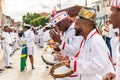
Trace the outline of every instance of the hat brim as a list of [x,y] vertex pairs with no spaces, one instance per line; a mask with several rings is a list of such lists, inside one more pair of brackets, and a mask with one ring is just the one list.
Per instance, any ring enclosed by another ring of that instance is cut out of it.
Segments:
[[95,20],[84,18],[86,17],[79,16],[80,19],[83,19],[88,20],[94,22],[95,22]]

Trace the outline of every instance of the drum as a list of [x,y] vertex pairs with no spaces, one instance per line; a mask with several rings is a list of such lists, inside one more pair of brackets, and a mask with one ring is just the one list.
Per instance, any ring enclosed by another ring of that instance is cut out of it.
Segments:
[[46,54],[48,53],[44,54],[41,56],[43,61],[48,65],[54,66],[53,65],[59,62],[55,60],[55,54]]
[[61,63],[56,64],[53,66],[52,67],[50,70],[50,74],[55,78],[62,78],[67,77],[73,74],[75,72],[69,68],[65,65],[65,62],[61,62]]

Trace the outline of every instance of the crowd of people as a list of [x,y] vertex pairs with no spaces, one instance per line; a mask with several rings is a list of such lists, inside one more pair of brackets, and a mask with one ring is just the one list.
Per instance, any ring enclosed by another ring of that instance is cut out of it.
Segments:
[[[11,64],[10,60],[10,56],[14,55],[15,51],[19,49],[19,45],[21,45],[21,42],[24,41],[26,42],[27,50],[27,54],[29,57],[31,64],[31,68],[35,70],[34,61],[34,56],[33,58],[34,50],[34,43],[44,50],[45,50],[48,45],[52,46],[53,50],[56,54],[55,58],[56,58],[57,61],[61,62],[63,61],[67,67],[68,67],[75,72],[70,76],[68,76],[64,78],[57,78],[54,80],[120,80],[120,52],[119,47],[120,37],[119,33],[120,25],[120,0],[113,0],[111,7],[112,12],[108,18],[104,21],[106,26],[102,26],[98,31],[98,29],[95,22],[96,16],[97,14],[90,10],[82,8],[81,9],[79,13],[74,20],[71,18],[69,14],[65,11],[55,14],[48,24],[42,28],[42,26],[37,27],[33,28],[29,25],[25,24],[23,30],[12,28],[11,28],[7,25],[4,26],[2,32],[1,37],[0,35],[3,50],[4,54],[5,64],[5,68],[9,69],[14,68],[9,64]],[[49,43],[52,39],[53,43]],[[0,72],[4,71],[0,68]]]

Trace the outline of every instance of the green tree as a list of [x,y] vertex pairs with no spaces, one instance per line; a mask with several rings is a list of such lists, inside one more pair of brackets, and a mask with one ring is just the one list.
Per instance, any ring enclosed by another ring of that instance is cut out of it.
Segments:
[[44,17],[46,16],[42,16],[40,17],[39,17],[31,21],[30,22],[31,25],[36,27],[40,25],[45,26],[46,23],[49,22],[49,18]]
[[23,22],[27,24],[30,24],[31,21],[41,16],[40,15],[39,13],[27,13],[27,14],[23,16]]

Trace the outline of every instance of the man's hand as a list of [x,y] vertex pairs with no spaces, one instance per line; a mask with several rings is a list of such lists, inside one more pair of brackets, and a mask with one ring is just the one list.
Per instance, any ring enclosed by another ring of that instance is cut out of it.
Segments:
[[57,51],[61,51],[59,47],[55,46],[57,47],[54,47],[54,50]]
[[70,68],[70,60],[66,61],[65,60],[65,65]]
[[115,76],[116,78],[115,74],[110,72],[111,73],[106,74],[103,78],[103,80],[115,80]]
[[120,43],[120,36],[118,36],[119,40]]
[[56,56],[56,58],[58,61],[62,61],[69,60],[69,57],[68,56],[64,56],[59,54],[59,55]]
[[57,34],[54,30],[50,30],[50,32],[49,33],[51,38],[56,42],[60,44],[61,44],[61,40],[60,35]]
[[1,36],[1,40],[4,40],[6,38],[2,37]]
[[12,46],[14,45],[10,44],[8,45]]

